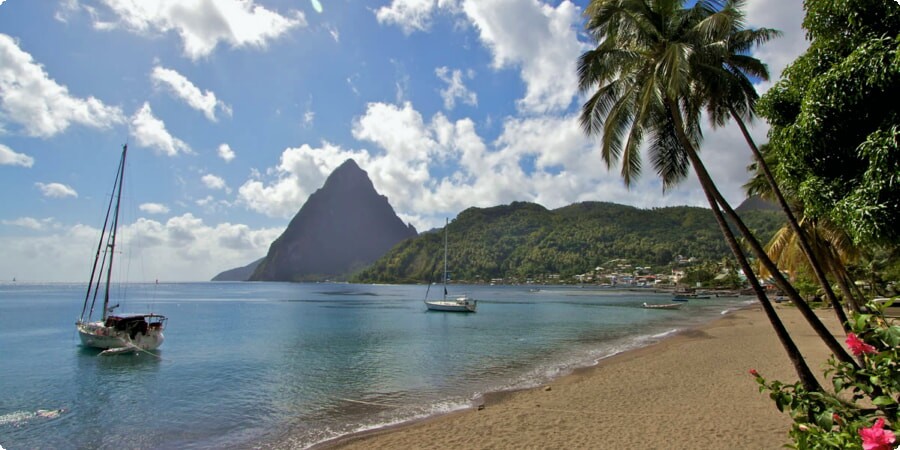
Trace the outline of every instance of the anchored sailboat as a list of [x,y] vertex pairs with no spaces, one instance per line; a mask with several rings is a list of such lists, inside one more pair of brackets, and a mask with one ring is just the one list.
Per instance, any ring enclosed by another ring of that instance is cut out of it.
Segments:
[[448,300],[447,282],[448,278],[448,266],[447,262],[448,242],[447,229],[448,231],[449,220],[447,220],[445,227],[444,269],[443,278],[443,295],[441,300],[427,301],[427,291],[425,303],[428,309],[434,311],[457,312],[476,312],[477,300],[473,300],[467,294],[460,295],[453,299]]
[[[160,346],[164,340],[163,331],[167,317],[152,313],[128,314],[111,314],[118,304],[110,307],[110,286],[115,248],[127,150],[127,144],[122,151],[118,169],[95,257],[81,315],[75,326],[83,345],[103,349],[133,349],[152,350]],[[100,321],[93,319],[96,304],[102,289],[103,293]]]

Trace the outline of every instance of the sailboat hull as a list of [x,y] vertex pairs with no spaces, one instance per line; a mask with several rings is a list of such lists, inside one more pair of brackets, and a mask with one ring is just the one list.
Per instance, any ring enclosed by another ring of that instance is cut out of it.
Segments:
[[136,332],[127,330],[122,330],[109,326],[105,326],[103,322],[77,322],[76,327],[83,346],[101,349],[106,349],[128,347],[135,347],[145,350],[152,350],[158,348],[163,342],[165,338],[161,327]]
[[466,313],[471,312],[475,313],[477,303],[468,299],[464,300],[458,300],[430,301],[425,302],[428,309],[432,311],[455,312],[462,312]]

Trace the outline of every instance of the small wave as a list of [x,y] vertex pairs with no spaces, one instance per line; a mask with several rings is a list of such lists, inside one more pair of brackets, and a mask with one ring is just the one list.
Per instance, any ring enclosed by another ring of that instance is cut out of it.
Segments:
[[0,415],[0,425],[4,425],[11,424],[17,426],[32,419],[37,418],[52,419],[58,417],[61,413],[65,412],[65,409],[59,409],[51,410],[39,409],[36,411],[19,411],[2,415]]
[[454,412],[466,409],[471,407],[472,402],[441,401],[424,407],[415,411],[411,411],[405,408],[391,417],[380,421],[369,423],[351,425],[344,431],[338,431],[330,427],[326,427],[322,432],[319,437],[310,442],[296,442],[303,448],[315,447],[321,444],[348,436],[387,428]]

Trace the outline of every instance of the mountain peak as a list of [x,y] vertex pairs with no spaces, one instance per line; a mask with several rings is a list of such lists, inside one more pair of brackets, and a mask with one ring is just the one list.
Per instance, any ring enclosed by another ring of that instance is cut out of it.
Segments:
[[408,226],[398,217],[386,198],[377,192],[367,173],[359,167],[353,159],[348,159],[330,174],[322,187],[312,194],[291,221],[284,233],[272,243],[267,255],[254,272],[249,280],[268,281],[299,281],[344,278],[351,272],[369,264],[381,256],[397,243],[417,234],[413,226]]

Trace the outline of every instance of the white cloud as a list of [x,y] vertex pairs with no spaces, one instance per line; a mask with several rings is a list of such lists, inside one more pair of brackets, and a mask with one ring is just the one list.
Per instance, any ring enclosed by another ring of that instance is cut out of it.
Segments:
[[360,164],[368,159],[366,152],[350,152],[325,142],[321,148],[313,148],[305,144],[298,148],[288,148],[281,154],[279,166],[267,170],[265,177],[261,174],[256,173],[238,189],[239,201],[248,208],[271,217],[289,218],[296,214],[311,193],[321,187],[328,175],[348,158],[353,158]]
[[148,103],[144,103],[142,107],[132,116],[131,123],[132,128],[131,133],[135,138],[138,145],[170,156],[174,156],[180,153],[192,153],[191,148],[184,142],[179,139],[174,137],[167,131],[164,123],[155,117]]
[[159,203],[144,203],[139,206],[140,211],[150,214],[165,214],[169,213],[170,209],[166,205]]
[[533,0],[466,0],[463,6],[464,11],[478,30],[481,41],[493,53],[493,66],[498,69],[513,66],[521,67],[521,77],[526,86],[525,98],[519,100],[518,107],[525,113],[544,113],[565,110],[572,102],[577,92],[576,60],[584,49],[577,39],[576,30],[581,27],[581,17],[579,9],[569,1],[565,0],[555,8]]
[[293,10],[286,16],[265,8],[252,0],[212,0],[185,2],[181,0],[102,0],[118,18],[118,22],[106,22],[95,19],[95,27],[102,29],[121,27],[137,33],[164,33],[175,31],[183,41],[183,53],[193,60],[209,56],[221,42],[236,48],[252,47],[266,48],[268,44],[294,28],[307,26],[306,20],[302,12]]
[[[274,217],[291,218],[335,168],[348,158],[353,158],[369,175],[379,193],[386,196],[400,217],[422,230],[441,225],[443,216],[452,216],[471,206],[486,207],[517,201],[537,202],[549,208],[555,208],[582,201],[606,201],[637,206],[642,208],[677,205],[706,206],[705,198],[693,176],[665,194],[646,157],[644,174],[629,189],[624,186],[617,166],[608,170],[600,157],[598,144],[581,132],[577,114],[562,116],[547,115],[505,119],[499,138],[489,144],[479,135],[471,118],[451,121],[440,112],[427,121],[409,102],[399,105],[370,103],[364,115],[354,121],[353,135],[358,140],[376,145],[377,149],[345,149],[328,143],[316,149],[307,145],[285,150],[278,165],[244,183],[239,190],[240,202],[250,209]],[[744,169],[750,158],[736,129],[726,128],[707,135],[702,156],[726,198],[736,203],[744,198],[740,185],[748,178]]]
[[39,188],[44,196],[52,198],[78,197],[77,192],[72,188],[66,185],[59,183],[48,183],[36,182],[35,186]]
[[326,25],[326,30],[327,30],[329,34],[336,43],[340,43],[340,34],[339,30],[335,27],[334,26]]
[[0,112],[0,124],[7,121],[18,124],[29,135],[37,137],[51,137],[64,131],[73,124],[102,129],[124,122],[124,116],[118,107],[107,106],[101,101],[93,97],[79,98],[70,94],[68,88],[57,83],[46,73],[41,65],[33,60],[31,55],[21,50],[12,37],[0,33]]
[[[54,18],[59,21],[63,23],[67,23],[72,14],[73,14],[78,10],[79,6],[78,0],[61,0],[59,3],[59,7],[54,14]],[[1,0],[0,4],[2,4]]]
[[400,26],[405,34],[410,34],[415,31],[426,31],[430,27],[432,15],[437,8],[445,8],[453,10],[457,8],[457,0],[392,0],[390,5],[379,8],[376,12],[376,17],[379,23]]
[[57,225],[55,219],[51,218],[38,219],[30,217],[23,217],[13,220],[4,220],[0,221],[3,225],[16,226],[33,230],[43,230]]
[[201,180],[206,187],[210,189],[217,190],[227,190],[228,188],[226,183],[224,179],[218,176],[211,174],[206,174],[202,176]]
[[0,144],[0,165],[10,165],[28,167],[32,167],[34,163],[34,159],[26,154],[18,153],[3,144]]
[[[783,69],[805,51],[809,44],[806,39],[805,32],[801,27],[804,14],[802,2],[795,2],[776,0],[757,0],[746,3],[745,8],[747,15],[748,26],[753,28],[764,27],[777,29],[782,31],[782,36],[754,49],[753,55],[758,58],[769,66],[770,75],[772,79],[780,78]],[[773,83],[763,83],[756,88],[761,93],[766,91]]]
[[[463,103],[477,107],[477,95],[473,92],[467,89],[463,82],[463,75],[461,70],[457,69],[452,71],[447,67],[440,67],[434,70],[437,77],[447,84],[446,89],[440,90],[440,94],[444,102],[445,109],[452,110],[455,106],[456,99],[459,98]],[[474,74],[470,72],[468,78],[473,78]]]
[[230,117],[232,113],[231,107],[217,99],[216,95],[211,91],[207,90],[203,92],[185,77],[176,71],[171,69],[155,66],[151,74],[151,78],[157,86],[164,85],[178,98],[185,101],[191,107],[202,112],[210,121],[217,122],[216,113],[217,109]]
[[222,143],[218,148],[217,152],[218,156],[222,159],[227,163],[232,161],[236,156],[235,152],[231,148],[227,143]]
[[[188,213],[162,222],[141,218],[130,224],[119,226],[117,249],[123,249],[118,257],[124,267],[140,267],[139,271],[132,270],[130,274],[119,272],[113,272],[124,281],[189,281],[208,280],[218,272],[247,264],[265,254],[271,242],[283,232],[283,228],[269,228],[253,229],[243,224],[224,223],[211,225]],[[85,281],[89,275],[90,267],[85,265],[85,260],[96,251],[96,243],[100,233],[98,229],[83,225],[62,227],[55,227],[51,233],[38,236],[26,235],[0,235],[0,245],[4,250],[5,258],[0,259],[0,273],[14,274],[21,280],[50,281]],[[53,261],[54,270],[49,273],[46,269],[48,261]]]
[[438,10],[464,14],[468,21],[477,29],[480,41],[493,55],[493,67],[498,70],[510,67],[518,68],[526,89],[524,97],[517,102],[521,111],[528,114],[540,114],[563,111],[570,106],[577,93],[576,60],[585,47],[577,40],[577,33],[582,27],[581,10],[570,1],[564,0],[556,8],[536,0],[464,0],[461,5],[455,1],[415,0],[394,0],[390,6],[380,8],[375,14],[380,23],[399,25],[407,34],[428,29],[433,14]]

